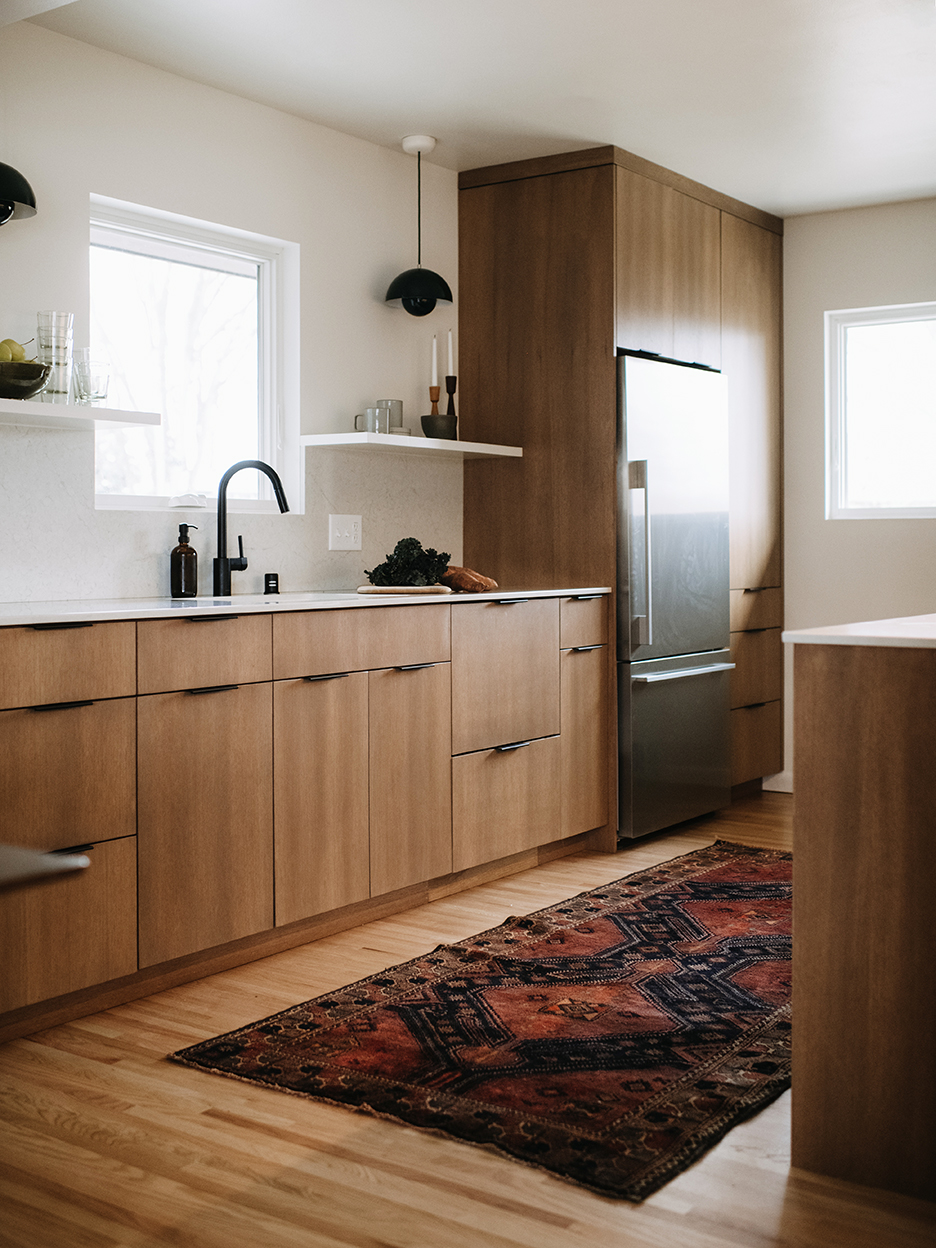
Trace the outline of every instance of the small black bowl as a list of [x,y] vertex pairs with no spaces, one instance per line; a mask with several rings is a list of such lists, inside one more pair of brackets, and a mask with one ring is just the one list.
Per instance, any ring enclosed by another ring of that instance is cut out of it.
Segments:
[[425,415],[420,418],[425,437],[432,438],[452,440],[457,439],[457,417],[453,415],[440,414],[436,415]]
[[51,365],[32,362],[0,362],[0,398],[15,399],[29,399],[41,391],[46,384],[51,372]]

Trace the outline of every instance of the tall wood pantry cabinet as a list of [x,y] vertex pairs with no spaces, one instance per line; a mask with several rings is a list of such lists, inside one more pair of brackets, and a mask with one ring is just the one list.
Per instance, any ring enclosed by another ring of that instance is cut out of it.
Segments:
[[507,585],[616,584],[615,513],[616,351],[629,348],[722,369],[727,379],[730,427],[732,644],[736,667],[732,692],[732,784],[743,784],[782,768],[781,687],[780,404],[781,220],[612,146],[464,172],[459,176],[460,284],[459,436],[466,440],[523,445],[524,458],[465,462],[464,561]]

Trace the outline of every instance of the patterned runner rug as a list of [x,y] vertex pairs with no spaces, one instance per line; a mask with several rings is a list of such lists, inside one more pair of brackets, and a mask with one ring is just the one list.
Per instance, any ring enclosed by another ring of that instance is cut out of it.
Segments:
[[772,1101],[789,1085],[791,855],[720,842],[500,926],[170,1056],[182,1064],[358,1110],[494,1149],[604,1194],[639,1201],[679,1173],[741,1121]]

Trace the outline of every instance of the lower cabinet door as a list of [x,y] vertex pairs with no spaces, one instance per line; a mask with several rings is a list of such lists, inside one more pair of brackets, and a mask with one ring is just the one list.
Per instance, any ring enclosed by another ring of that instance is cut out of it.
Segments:
[[270,682],[215,689],[201,693],[181,692],[145,696],[138,699],[139,919],[140,966],[144,967],[218,945],[273,927],[272,724],[272,688]]
[[136,901],[137,868],[136,837],[127,837],[98,844],[86,852],[92,864],[76,873],[0,894],[0,948],[3,952],[3,967],[0,976],[0,1013],[39,1002],[133,973],[137,968]]
[[368,898],[369,892],[368,761],[368,672],[355,672],[327,677],[278,681],[274,685],[275,914],[279,926]]
[[567,837],[605,825],[608,819],[608,766],[609,748],[607,647],[590,647],[562,650],[560,658],[561,690],[561,837]]
[[561,751],[560,738],[556,736],[534,740],[522,745],[498,748],[456,756],[452,760],[453,812],[453,870],[458,871],[560,839],[560,785]]
[[448,662],[380,670],[369,672],[370,802],[370,836],[371,896],[375,896],[450,873],[452,869],[451,732],[451,676]]

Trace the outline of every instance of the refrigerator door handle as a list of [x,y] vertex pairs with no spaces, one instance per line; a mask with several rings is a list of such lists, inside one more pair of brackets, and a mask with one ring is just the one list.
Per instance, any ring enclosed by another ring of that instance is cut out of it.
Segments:
[[737,666],[733,663],[717,663],[704,666],[680,669],[643,675],[636,675],[631,677],[632,683],[656,683],[700,675],[732,670]]
[[[630,627],[632,648],[653,644],[651,576],[651,541],[648,460],[635,460],[628,463],[628,486],[631,498],[630,521],[631,543],[631,572],[633,581],[631,593],[632,613]],[[638,491],[643,491],[643,503],[642,514],[634,509],[634,493]],[[638,577],[638,566],[642,562],[642,574]],[[638,526],[642,533],[640,541]]]

